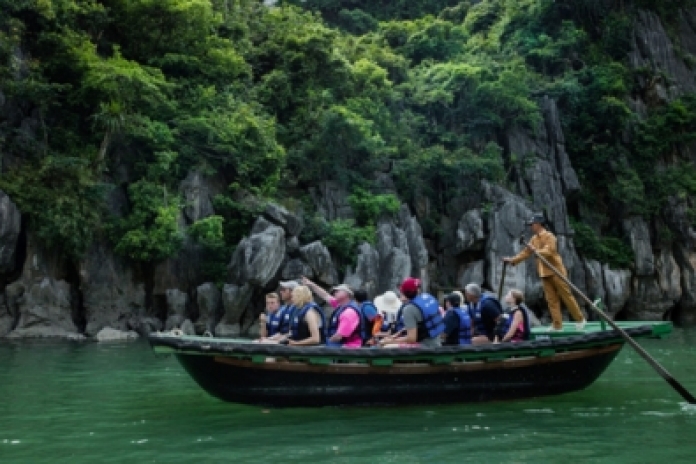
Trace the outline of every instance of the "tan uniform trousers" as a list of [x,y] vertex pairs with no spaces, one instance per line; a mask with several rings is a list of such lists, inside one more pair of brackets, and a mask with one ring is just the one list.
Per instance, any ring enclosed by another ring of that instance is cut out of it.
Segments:
[[568,285],[558,275],[553,275],[541,278],[542,283],[545,296],[548,304],[554,330],[555,329],[561,329],[563,324],[560,304],[561,300],[575,321],[583,321],[584,317]]

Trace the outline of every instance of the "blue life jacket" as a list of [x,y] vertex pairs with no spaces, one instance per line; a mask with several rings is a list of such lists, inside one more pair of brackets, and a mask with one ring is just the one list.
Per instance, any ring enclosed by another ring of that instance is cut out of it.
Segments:
[[418,324],[418,329],[417,342],[427,338],[435,338],[445,331],[445,326],[439,310],[439,303],[437,299],[428,293],[422,293],[409,302],[417,307],[420,311],[422,315],[423,321]]
[[360,308],[361,322],[361,336],[364,343],[372,338],[372,322],[378,314],[377,310],[373,303],[366,301],[361,304]]
[[312,302],[313,303],[308,303],[299,310],[294,311],[290,326],[291,339],[297,341],[303,340],[311,336],[308,325],[305,320],[305,317],[310,309],[314,309],[317,311],[321,319],[321,327],[319,328],[320,336],[320,343],[322,344],[326,342],[325,331],[326,326],[324,312],[317,304]]
[[514,319],[514,313],[517,311],[521,311],[523,318],[523,324],[524,328],[523,339],[528,341],[530,337],[530,328],[528,316],[525,309],[521,306],[518,306],[509,311],[505,311],[500,317],[503,318],[502,321],[496,329],[496,334],[501,340],[507,333],[510,329],[512,323]]
[[286,334],[290,332],[290,328],[293,314],[296,309],[293,305],[287,304],[282,306],[277,312],[279,320],[279,324],[277,332],[281,334]]
[[279,333],[280,325],[281,325],[281,321],[284,315],[282,314],[280,308],[278,310],[271,314],[267,316],[266,326],[267,336],[270,337]]
[[491,300],[499,309],[502,315],[502,307],[497,299],[493,295],[489,294],[483,294],[479,300],[475,305],[469,305],[470,316],[473,321],[476,333],[476,335],[484,335],[489,336],[488,330],[483,320],[482,315],[482,310],[481,310],[483,303],[487,300]]
[[339,318],[346,309],[351,308],[355,311],[359,318],[359,323],[351,337],[356,333],[361,334],[363,333],[363,326],[361,312],[355,302],[351,301],[335,309],[326,328],[326,338],[328,346],[342,346],[344,342],[332,342],[328,340],[337,333],[339,322]]
[[472,320],[470,316],[469,311],[465,310],[460,307],[453,308],[453,309],[459,318],[459,326],[458,337],[459,345],[470,345],[472,342]]

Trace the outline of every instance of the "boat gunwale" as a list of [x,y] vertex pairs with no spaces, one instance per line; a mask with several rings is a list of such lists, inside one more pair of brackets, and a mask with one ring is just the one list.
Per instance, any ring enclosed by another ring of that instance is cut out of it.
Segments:
[[[500,361],[511,358],[537,358],[552,357],[559,353],[583,350],[617,344],[623,345],[624,341],[618,333],[610,330],[582,335],[576,335],[515,343],[494,344],[475,346],[449,346],[437,348],[350,349],[327,347],[308,347],[302,348],[234,341],[227,339],[206,338],[204,342],[198,337],[180,337],[163,334],[152,334],[149,338],[154,351],[159,354],[194,355],[224,357],[235,359],[247,359],[258,365],[265,363],[268,358],[284,358],[291,362],[319,365],[338,365],[348,363],[386,367],[407,362],[422,362],[435,365],[450,365],[455,362]],[[639,338],[650,337],[653,333],[653,327],[647,325],[625,329],[631,336]]]

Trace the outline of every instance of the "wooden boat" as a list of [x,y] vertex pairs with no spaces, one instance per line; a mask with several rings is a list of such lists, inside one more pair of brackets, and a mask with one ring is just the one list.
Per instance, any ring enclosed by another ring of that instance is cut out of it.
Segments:
[[[586,388],[598,378],[624,346],[624,340],[614,330],[606,330],[599,322],[588,324],[584,332],[569,330],[549,333],[539,329],[532,329],[532,341],[479,346],[443,347],[439,348],[351,349],[320,347],[301,348],[254,343],[248,340],[173,335],[164,333],[152,334],[148,340],[157,354],[174,354],[186,370],[200,386],[212,395],[226,401],[249,404],[280,406],[316,406],[372,404],[411,404],[485,401],[523,398],[566,393]],[[624,322],[619,325],[634,338],[663,337],[672,331],[671,322]]]

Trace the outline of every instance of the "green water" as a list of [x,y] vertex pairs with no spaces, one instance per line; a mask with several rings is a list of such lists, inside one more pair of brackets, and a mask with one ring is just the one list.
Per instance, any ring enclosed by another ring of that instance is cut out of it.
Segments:
[[[208,396],[184,373],[174,358],[155,358],[146,343],[108,344],[53,342],[0,343],[0,463],[125,463],[332,462],[407,463],[472,462],[483,463],[598,462],[615,463],[696,462],[696,407],[686,405],[639,356],[626,347],[605,374],[589,389],[577,393],[525,401],[401,408],[266,409],[225,403]],[[692,392],[696,393],[696,330],[678,330],[668,339],[642,341],[643,346]]]

